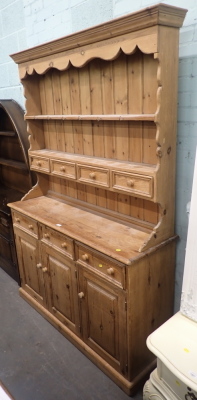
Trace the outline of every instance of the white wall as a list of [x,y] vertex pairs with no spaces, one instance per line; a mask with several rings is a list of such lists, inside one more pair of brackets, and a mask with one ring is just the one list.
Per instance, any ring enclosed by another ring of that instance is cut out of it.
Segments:
[[27,47],[26,38],[26,33],[23,0],[0,0],[0,99],[7,99],[12,98],[19,102],[22,106],[24,102],[22,92],[22,88],[19,81],[18,74],[17,66],[13,63],[9,56],[10,53],[16,52],[26,47]]
[[[10,54],[68,34],[109,20],[139,9],[158,3],[160,1],[139,0],[33,0],[0,0],[0,99],[13,98],[24,107],[24,100],[20,83],[18,78],[17,67],[8,56]],[[186,211],[186,205],[191,197],[191,193],[196,145],[197,145],[197,4],[196,0],[166,0],[161,2],[189,9],[180,34],[180,57],[179,80],[178,119],[177,158],[176,212],[176,232],[180,237],[177,247],[176,280],[175,287],[175,311],[179,309],[181,292],[188,222]]]

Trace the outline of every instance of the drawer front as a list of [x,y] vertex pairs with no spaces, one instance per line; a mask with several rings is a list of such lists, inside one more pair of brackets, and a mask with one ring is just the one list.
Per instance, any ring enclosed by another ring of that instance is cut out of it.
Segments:
[[15,211],[13,211],[12,214],[13,221],[13,225],[18,227],[26,231],[30,234],[38,238],[38,226],[37,221],[34,220],[26,216]]
[[72,179],[76,179],[76,172],[75,163],[63,162],[62,162],[55,160],[51,160],[51,173],[55,175],[63,177]]
[[60,252],[73,260],[74,258],[74,247],[73,240],[70,238],[46,226],[42,225],[41,226],[41,241],[46,244],[53,247]]
[[127,173],[116,171],[112,171],[112,187],[115,189],[126,192],[151,198],[153,195],[153,177]]
[[39,171],[48,172],[48,173],[50,172],[49,159],[46,158],[30,156],[30,163],[31,169]]
[[99,168],[95,168],[90,166],[78,165],[77,168],[77,176],[78,180],[82,182],[96,185],[104,187],[109,187],[109,172],[107,169]]
[[92,269],[101,276],[103,277],[112,283],[122,288],[125,288],[125,266],[109,260],[98,253],[92,251],[84,246],[84,247],[80,245],[77,245],[77,258],[78,262]]

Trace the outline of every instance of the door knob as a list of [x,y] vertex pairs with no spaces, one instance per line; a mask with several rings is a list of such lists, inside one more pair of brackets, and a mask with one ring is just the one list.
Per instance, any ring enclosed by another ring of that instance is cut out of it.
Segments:
[[114,275],[114,268],[111,267],[107,269],[107,273],[110,275]]
[[91,179],[95,179],[96,177],[96,176],[95,172],[91,172],[89,175],[89,176]]
[[129,179],[127,181],[127,186],[132,187],[133,187],[135,182],[133,181],[135,180]]

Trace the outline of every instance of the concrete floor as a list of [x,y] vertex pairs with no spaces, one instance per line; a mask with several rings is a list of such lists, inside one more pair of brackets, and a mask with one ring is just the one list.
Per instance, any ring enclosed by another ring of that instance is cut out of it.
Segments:
[[[17,283],[11,278],[0,268],[0,380],[10,393],[15,400],[111,400],[129,400],[128,396],[64,337],[48,322],[19,296]],[[142,400],[142,389],[132,398],[136,400]]]

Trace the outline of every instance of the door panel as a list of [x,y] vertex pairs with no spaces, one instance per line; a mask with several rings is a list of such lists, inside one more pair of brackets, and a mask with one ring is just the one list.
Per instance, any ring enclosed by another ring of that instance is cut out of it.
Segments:
[[118,300],[117,296],[106,291],[97,285],[88,280],[86,282],[86,296],[90,300],[88,304],[88,316],[89,320],[88,327],[87,337],[97,345],[101,347],[113,357],[119,360],[119,350],[118,341],[116,335],[118,332],[118,319],[115,317],[118,313]]
[[32,236],[27,234],[19,229],[15,228],[14,230],[15,234],[18,259],[21,281],[21,285],[24,290],[41,304],[43,305],[45,303],[44,298],[44,293],[43,274],[40,262],[39,243],[37,239]]
[[45,282],[46,286],[47,298],[48,307],[50,312],[70,329],[76,333],[78,333],[80,328],[79,325],[78,299],[77,294],[77,285],[75,272],[76,270],[74,262],[64,256],[60,254],[52,248],[45,245],[41,245],[42,257],[42,265],[47,269],[44,275]]
[[79,294],[82,319],[83,339],[93,350],[103,358],[118,371],[127,376],[127,361],[126,318],[126,295],[125,291],[118,288],[101,279],[78,264],[79,268]]

